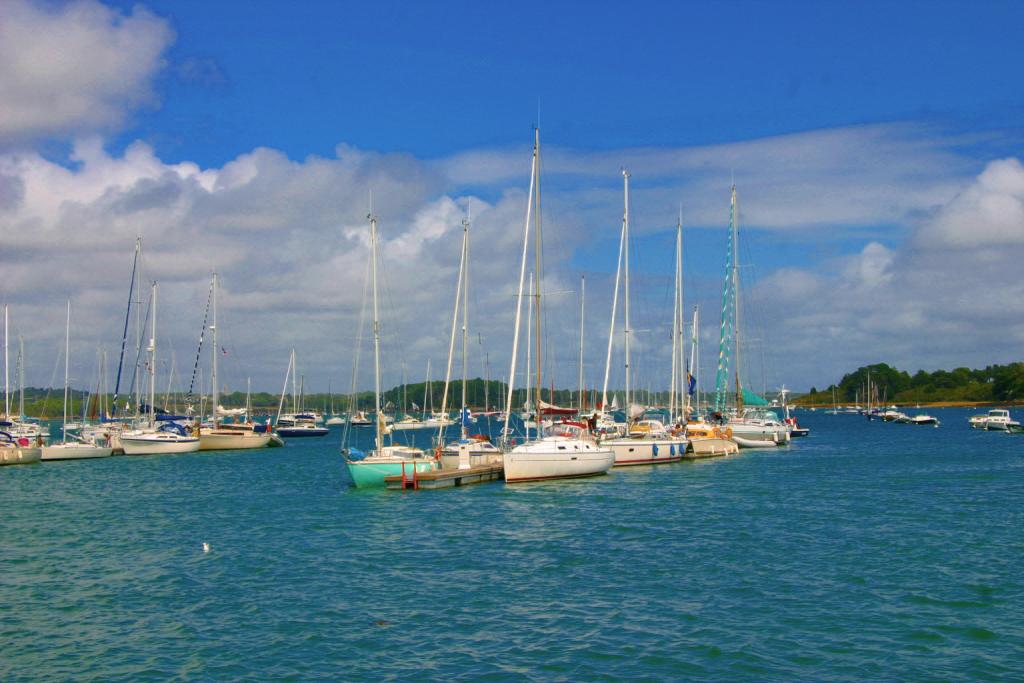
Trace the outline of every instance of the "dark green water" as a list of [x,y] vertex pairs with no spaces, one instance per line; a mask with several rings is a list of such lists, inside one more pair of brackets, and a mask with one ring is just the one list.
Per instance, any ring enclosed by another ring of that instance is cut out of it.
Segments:
[[939,410],[942,428],[870,423],[859,417],[801,414],[814,433],[787,449],[744,453],[732,458],[622,471],[594,480],[515,486],[495,484],[445,491],[396,492],[353,490],[337,450],[338,436],[290,443],[285,449],[56,463],[0,469],[0,680],[424,680],[1019,680],[1024,678],[1024,436],[970,431],[961,410]]

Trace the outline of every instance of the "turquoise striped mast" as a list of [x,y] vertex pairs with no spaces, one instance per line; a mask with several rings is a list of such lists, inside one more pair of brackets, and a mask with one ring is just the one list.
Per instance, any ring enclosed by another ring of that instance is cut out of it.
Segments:
[[[735,185],[731,187],[730,222],[723,287],[722,308],[718,362],[716,378],[715,411],[720,412],[726,411],[729,386],[730,365],[735,365],[736,403],[737,408],[742,407],[742,396],[740,390],[739,367],[738,280],[737,249],[737,198]],[[735,352],[735,362],[733,362],[733,352]]]

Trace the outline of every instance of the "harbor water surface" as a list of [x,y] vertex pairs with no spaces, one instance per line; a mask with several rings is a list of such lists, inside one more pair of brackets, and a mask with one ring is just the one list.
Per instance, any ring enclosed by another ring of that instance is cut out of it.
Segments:
[[945,409],[941,428],[867,422],[860,416],[800,412],[812,435],[784,448],[710,460],[627,470],[591,480],[508,486],[500,483],[440,491],[354,490],[338,451],[340,431],[322,439],[294,440],[283,449],[46,463],[0,470],[0,681],[104,680],[622,680],[1007,680],[1024,678],[1024,436],[969,430],[966,410]]

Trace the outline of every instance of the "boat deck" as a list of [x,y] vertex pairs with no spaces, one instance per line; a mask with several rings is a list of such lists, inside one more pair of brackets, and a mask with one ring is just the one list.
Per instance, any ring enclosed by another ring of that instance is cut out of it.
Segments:
[[413,489],[435,489],[456,487],[503,479],[503,465],[498,464],[476,466],[466,469],[435,470],[427,472],[414,472],[404,475],[396,475],[385,477],[385,484],[388,489],[396,490]]

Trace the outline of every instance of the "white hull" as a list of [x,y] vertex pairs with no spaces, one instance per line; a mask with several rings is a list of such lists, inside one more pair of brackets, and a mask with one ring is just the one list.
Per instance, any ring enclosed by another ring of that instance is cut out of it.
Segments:
[[242,432],[231,430],[227,431],[221,431],[201,432],[199,450],[236,450],[262,448],[268,446],[272,435],[264,432]]
[[614,467],[648,465],[670,462],[677,462],[682,459],[687,444],[685,440],[678,441],[671,439],[639,439],[626,438],[622,439],[606,440],[601,442],[601,446],[611,448],[615,456]]
[[200,439],[195,437],[183,437],[165,438],[164,434],[131,435],[121,434],[121,445],[126,455],[171,454],[189,453],[198,451],[200,447]]
[[504,454],[503,460],[505,481],[510,483],[569,478],[575,478],[606,474],[615,463],[615,453],[609,448],[601,447],[589,441],[552,437],[519,446]]
[[35,447],[24,447],[11,446],[7,447],[0,447],[0,465],[11,465],[36,463],[40,461],[41,457],[41,448]]
[[41,460],[46,461],[57,460],[88,459],[110,457],[112,454],[112,448],[95,446],[89,444],[69,443],[67,444],[58,444],[42,447],[41,451]]
[[773,448],[779,445],[779,443],[773,440],[767,439],[760,439],[748,438],[737,435],[734,432],[732,439],[739,447],[746,448]]

